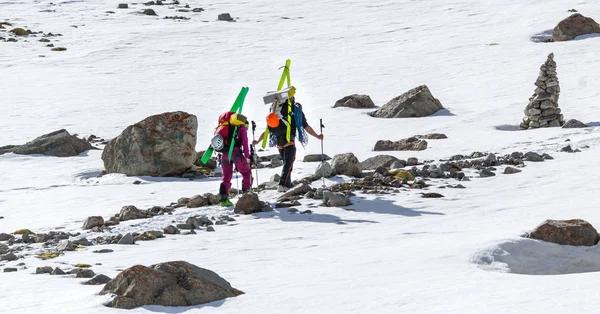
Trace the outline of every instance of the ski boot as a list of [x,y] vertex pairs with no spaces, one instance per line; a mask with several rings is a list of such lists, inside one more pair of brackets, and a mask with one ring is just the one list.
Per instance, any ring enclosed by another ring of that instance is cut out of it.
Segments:
[[229,199],[227,196],[228,195],[221,195],[220,198],[220,205],[224,207],[227,207],[234,206],[234,205]]

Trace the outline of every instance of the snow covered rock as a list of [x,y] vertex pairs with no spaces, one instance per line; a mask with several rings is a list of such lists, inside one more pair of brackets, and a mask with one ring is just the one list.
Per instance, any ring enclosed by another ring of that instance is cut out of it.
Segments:
[[327,162],[322,162],[324,163],[319,164],[316,169],[313,178],[316,179],[320,179],[323,177],[328,178],[333,176],[333,169],[331,165]]
[[93,148],[89,142],[72,135],[67,131],[63,129],[43,135],[23,145],[6,146],[2,148],[0,154],[11,152],[24,155],[39,154],[61,157],[65,157],[76,156],[83,152]]
[[236,204],[234,209],[234,213],[239,214],[250,214],[260,212],[262,209],[258,195],[254,193],[246,193],[238,200]]
[[439,100],[434,97],[426,85],[422,85],[410,90],[403,94],[394,98],[382,107],[371,114],[373,117],[380,118],[394,118],[417,117],[423,117],[431,115],[442,109],[444,109]]
[[329,207],[341,207],[351,205],[351,201],[341,193],[337,193],[326,190],[324,190],[323,193],[323,204]]
[[586,17],[578,13],[575,13],[560,22],[553,30],[552,37],[552,41],[566,41],[571,40],[578,36],[583,35],[589,34],[600,33],[600,25],[591,18]]
[[85,221],[82,228],[85,230],[91,229],[95,227],[99,227],[103,225],[104,225],[104,221],[103,217],[99,216],[89,216]]
[[[368,158],[362,162],[361,161],[361,165],[363,170],[374,170],[380,167],[389,168],[395,162],[401,163],[403,162],[399,159],[393,156],[389,155],[379,155],[372,157]],[[407,163],[404,160],[403,164]]]
[[427,141],[419,139],[415,137],[409,137],[411,138],[403,139],[398,141],[380,140],[375,143],[374,151],[418,151],[425,150],[428,144]]
[[589,126],[580,121],[575,119],[569,119],[571,120],[567,120],[562,127],[563,128],[585,128]]
[[536,88],[533,95],[529,98],[529,102],[524,111],[525,116],[520,125],[520,129],[527,129],[545,127],[558,127],[564,124],[564,117],[561,113],[561,109],[557,107],[560,93],[560,88],[556,70],[556,63],[554,60],[554,54],[550,53],[547,58],[546,62],[540,67],[540,72],[535,83]]
[[355,177],[362,177],[362,167],[359,161],[356,156],[352,153],[346,153],[340,154],[334,156],[332,161],[333,175],[345,175]]
[[592,246],[597,244],[600,239],[600,236],[595,228],[589,222],[579,219],[574,219],[572,220],[547,220],[535,228],[532,232],[527,235],[528,238],[564,245],[581,246]]
[[168,112],[151,116],[133,125],[128,126],[119,136],[109,141],[102,154],[104,165],[108,173],[121,173],[131,176],[165,176],[180,175],[187,171],[195,161],[196,155],[195,149],[197,137],[197,116],[178,111],[176,112]]
[[174,261],[148,266],[137,265],[123,271],[107,283],[100,293],[102,295],[111,293],[117,295],[107,306],[115,308],[131,309],[139,306],[148,305],[179,306],[190,306],[207,303],[241,295],[243,292],[232,287],[229,282],[210,270],[199,267],[184,261]]
[[369,95],[364,95],[354,94],[352,95],[346,96],[339,100],[334,104],[333,108],[341,107],[358,108],[374,108],[375,106]]

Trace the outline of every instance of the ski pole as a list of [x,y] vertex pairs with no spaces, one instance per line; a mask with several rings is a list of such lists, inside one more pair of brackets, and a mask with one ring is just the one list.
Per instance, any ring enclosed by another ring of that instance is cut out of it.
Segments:
[[[253,145],[251,145],[251,153],[253,157],[254,163],[256,167],[256,179],[257,189],[259,185],[258,172],[257,156],[256,151]],[[252,127],[253,140],[255,141],[255,135],[256,123],[253,121],[251,121]]]
[[[325,167],[323,166],[325,162],[324,156],[323,145],[323,139],[321,139],[321,153],[322,171],[322,187],[325,187]],[[321,135],[323,134],[323,130],[324,126],[321,118],[320,120],[320,131]]]

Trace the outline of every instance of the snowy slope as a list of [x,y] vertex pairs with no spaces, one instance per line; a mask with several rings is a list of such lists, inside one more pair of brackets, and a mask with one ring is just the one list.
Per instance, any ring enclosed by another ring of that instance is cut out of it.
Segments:
[[[199,116],[198,151],[206,147],[218,114],[232,103],[242,85],[250,87],[244,111],[262,127],[267,107],[262,104],[262,95],[276,86],[284,59],[292,59],[292,79],[311,125],[324,119],[326,154],[353,152],[362,160],[377,153],[370,151],[378,139],[398,139],[431,132],[443,132],[450,138],[431,142],[426,151],[392,153],[400,158],[438,159],[476,151],[502,153],[533,150],[550,153],[556,159],[540,163],[528,163],[521,174],[474,179],[463,183],[468,189],[430,189],[445,195],[444,199],[422,199],[416,190],[392,196],[356,198],[350,209],[315,207],[312,215],[290,214],[286,209],[240,218],[235,226],[216,226],[217,232],[170,237],[129,247],[113,246],[114,254],[93,254],[94,246],[48,261],[27,258],[27,270],[0,274],[0,313],[119,313],[101,305],[107,299],[96,295],[100,288],[79,285],[79,280],[29,274],[38,266],[92,263],[94,271],[114,277],[120,268],[180,259],[213,270],[247,294],[204,306],[182,309],[147,307],[135,309],[133,313],[533,313],[594,312],[600,303],[594,297],[599,273],[582,271],[597,270],[595,249],[562,251],[554,246],[541,246],[518,237],[545,219],[581,218],[600,226],[596,205],[599,169],[594,165],[600,149],[597,127],[577,130],[549,129],[521,132],[511,131],[520,121],[539,69],[548,54],[554,51],[561,88],[560,106],[565,116],[600,126],[598,99],[600,37],[557,43],[532,43],[530,36],[552,28],[573,9],[600,20],[600,9],[590,1],[333,1],[196,1],[188,4],[206,9],[203,13],[180,13],[165,7],[154,7],[160,17],[136,15],[142,4],[123,11],[116,9],[119,0],[37,1],[0,1],[0,17],[22,27],[62,34],[54,44],[69,48],[64,52],[52,52],[37,40],[0,44],[0,108],[0,146],[21,143],[63,127],[73,133],[111,138],[118,135],[125,127],[152,114],[179,109]],[[142,178],[113,175],[95,178],[103,167],[98,150],[72,158],[6,155],[0,157],[0,233],[18,229],[79,231],[84,218],[91,215],[111,216],[126,204],[144,207],[169,204],[181,197],[218,191],[218,181]],[[338,98],[355,93],[369,94],[377,105],[424,83],[451,113],[424,118],[376,120],[366,115],[368,111],[330,108]],[[143,226],[121,225],[119,231],[162,228],[168,221],[158,219]],[[297,158],[320,151],[320,143],[312,138],[306,150],[299,148]],[[315,165],[296,162],[295,177],[314,172]],[[584,152],[574,154],[558,153],[566,140]],[[215,21],[223,11],[240,18],[234,23]],[[477,263],[492,257],[502,260],[490,269]],[[161,19],[167,14],[193,17],[183,22]],[[506,273],[509,266],[535,275]],[[259,178],[269,178],[276,170],[261,170]],[[501,249],[511,253],[515,260],[497,256]],[[529,262],[535,250],[541,263]],[[210,208],[208,214],[220,213],[221,209]]]

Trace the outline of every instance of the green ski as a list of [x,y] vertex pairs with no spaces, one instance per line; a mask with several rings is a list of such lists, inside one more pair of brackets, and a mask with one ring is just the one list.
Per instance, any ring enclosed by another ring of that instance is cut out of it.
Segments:
[[[236,112],[241,114],[243,107],[244,101],[249,89],[248,87],[243,87],[237,97],[235,101],[230,110],[230,112]],[[201,163],[206,164],[212,156],[214,151],[212,145],[209,146],[201,158]],[[229,158],[230,160],[234,145],[234,141],[232,141],[229,151]],[[234,132],[234,139],[237,132],[237,126]]]

